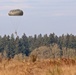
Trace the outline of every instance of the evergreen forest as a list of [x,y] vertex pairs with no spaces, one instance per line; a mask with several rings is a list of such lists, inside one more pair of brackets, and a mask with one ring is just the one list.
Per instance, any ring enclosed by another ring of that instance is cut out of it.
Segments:
[[30,56],[32,54],[40,56],[38,57],[41,58],[39,57],[44,58],[44,57],[47,58],[53,58],[60,57],[58,58],[64,57],[68,57],[66,58],[71,57],[75,57],[76,55],[76,36],[72,34],[65,34],[67,35],[62,34],[61,36],[58,36],[54,33],[50,33],[48,36],[47,34],[43,35],[42,34],[36,35],[36,34],[33,36],[28,36],[24,33],[22,36],[22,37],[17,36],[15,39],[14,34],[11,34],[11,36],[4,35],[3,38],[1,35],[0,38],[0,53],[2,57],[10,58],[14,58],[15,55],[21,54],[26,56]]

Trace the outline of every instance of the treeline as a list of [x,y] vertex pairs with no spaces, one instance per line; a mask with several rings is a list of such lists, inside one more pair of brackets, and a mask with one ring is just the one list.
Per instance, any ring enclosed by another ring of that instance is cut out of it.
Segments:
[[[11,36],[7,35],[9,36],[4,35],[2,38],[0,35],[0,52],[3,57],[9,57],[7,58],[11,57],[12,58],[16,55],[22,53],[22,55],[24,55],[29,56],[32,51],[33,53],[33,50],[42,46],[46,46],[49,47],[55,45],[53,44],[57,44],[57,45],[60,50],[60,56],[64,56],[63,55],[64,50],[63,52],[64,49],[62,48],[65,48],[67,52],[68,49],[74,49],[76,52],[76,36],[71,34],[64,35],[64,34],[60,36],[55,35],[54,33],[50,33],[50,35],[45,34],[45,35],[42,36],[42,34],[36,35],[36,34],[33,36],[26,36],[26,34],[23,34],[21,38],[18,36],[15,38],[13,33]],[[75,51],[74,53],[76,53]]]

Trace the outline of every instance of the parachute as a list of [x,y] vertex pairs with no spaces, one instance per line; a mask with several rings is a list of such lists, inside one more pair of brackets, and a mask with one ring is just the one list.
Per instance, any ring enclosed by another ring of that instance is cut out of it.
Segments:
[[[23,11],[20,9],[12,9],[14,10],[10,10],[8,13],[8,14],[12,27],[14,26],[15,32],[14,34],[17,36],[17,31],[19,26],[22,19],[21,17],[23,16]],[[12,16],[12,17],[11,18],[11,16]],[[14,18],[14,16],[15,16],[15,17]]]
[[13,9],[15,10],[10,10],[8,14],[10,16],[23,16],[23,11],[19,9]]

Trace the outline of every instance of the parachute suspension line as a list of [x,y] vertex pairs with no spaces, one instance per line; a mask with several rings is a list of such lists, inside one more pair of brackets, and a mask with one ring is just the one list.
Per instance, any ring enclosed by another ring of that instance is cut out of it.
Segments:
[[15,27],[14,30],[15,28],[15,32],[14,33],[17,38],[19,31],[21,23],[22,17],[23,16],[19,16],[15,18],[17,19],[15,21],[17,22],[14,23]]
[[[10,22],[11,27],[13,27],[14,28],[14,31],[11,32],[14,34],[15,37],[17,37],[19,35],[17,34],[17,29],[18,27],[17,27],[17,21],[18,19],[16,17],[11,17],[11,18],[9,18],[10,21],[9,22]],[[15,19],[14,18],[15,18]],[[16,19],[16,20],[15,20]]]
[[16,33],[18,31],[21,24],[22,16],[18,17],[20,16],[16,17],[15,27],[16,25],[15,29]]

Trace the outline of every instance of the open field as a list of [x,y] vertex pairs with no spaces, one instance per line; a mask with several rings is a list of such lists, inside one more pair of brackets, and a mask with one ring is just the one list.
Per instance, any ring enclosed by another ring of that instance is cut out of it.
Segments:
[[54,60],[50,59],[42,60],[38,60],[34,62],[28,61],[21,61],[12,59],[10,60],[3,60],[0,64],[0,75],[76,75],[76,61],[72,59],[66,59],[62,58],[64,59],[56,59]]

